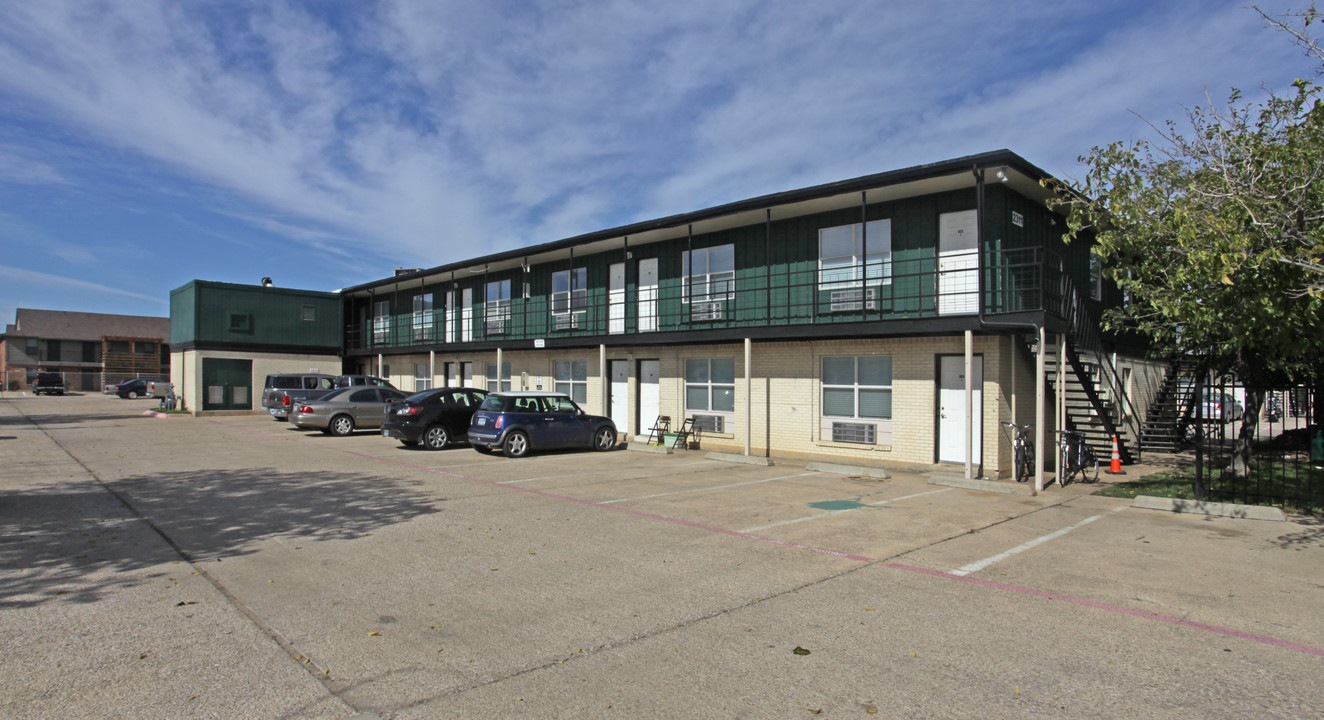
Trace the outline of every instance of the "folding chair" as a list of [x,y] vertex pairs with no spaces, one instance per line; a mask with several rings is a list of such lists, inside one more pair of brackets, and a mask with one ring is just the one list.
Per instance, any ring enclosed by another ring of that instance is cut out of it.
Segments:
[[665,433],[670,432],[670,416],[661,415],[657,417],[654,426],[650,429],[650,433],[645,444],[653,445],[655,436],[659,445],[665,440]]
[[676,433],[678,437],[677,442],[687,450],[691,448],[692,441],[697,449],[700,431],[695,426],[694,419],[690,417],[684,420],[682,425]]

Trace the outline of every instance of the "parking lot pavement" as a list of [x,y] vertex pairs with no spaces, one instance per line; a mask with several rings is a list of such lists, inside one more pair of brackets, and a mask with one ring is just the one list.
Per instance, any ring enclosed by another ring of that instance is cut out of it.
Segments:
[[[0,616],[11,632],[0,647],[0,682],[23,690],[0,703],[0,713],[23,717],[459,717],[1023,717],[1313,717],[1324,704],[1318,679],[1324,656],[1321,525],[1188,517],[1138,510],[1075,488],[1028,497],[943,488],[907,472],[882,480],[806,471],[803,465],[748,466],[714,462],[697,453],[549,453],[513,460],[458,448],[437,452],[407,449],[371,433],[333,439],[259,417],[157,418],[114,398],[76,397],[0,400],[0,507],[4,531]],[[115,523],[92,537],[78,523]]]

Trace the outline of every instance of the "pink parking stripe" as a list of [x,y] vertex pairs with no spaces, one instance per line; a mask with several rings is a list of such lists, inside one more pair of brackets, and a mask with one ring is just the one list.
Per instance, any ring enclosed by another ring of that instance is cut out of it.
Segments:
[[947,572],[889,562],[886,567],[971,583],[979,586],[1023,594],[1136,617],[1214,633],[1313,655],[1324,657],[1324,649],[1318,648],[1257,634],[1109,604],[1065,595],[966,576],[957,575]]

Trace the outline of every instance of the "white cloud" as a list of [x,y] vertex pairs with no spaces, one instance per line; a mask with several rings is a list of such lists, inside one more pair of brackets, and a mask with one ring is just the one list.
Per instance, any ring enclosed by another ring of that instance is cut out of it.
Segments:
[[36,285],[59,288],[66,291],[83,291],[102,296],[111,295],[134,299],[160,305],[166,303],[166,299],[78,279],[22,268],[0,265],[0,277],[4,277],[14,284]]

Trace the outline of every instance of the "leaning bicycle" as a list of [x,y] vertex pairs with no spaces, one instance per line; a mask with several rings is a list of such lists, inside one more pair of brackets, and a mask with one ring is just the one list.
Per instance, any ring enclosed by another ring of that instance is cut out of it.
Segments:
[[1034,448],[1030,436],[1030,431],[1033,425],[1005,422],[1001,424],[1013,430],[1015,434],[1013,441],[1014,463],[1014,475],[1017,482],[1025,482],[1033,476],[1035,463]]
[[1099,463],[1095,452],[1086,442],[1085,435],[1077,430],[1056,431],[1061,438],[1059,446],[1057,482],[1059,486],[1064,486],[1071,477],[1079,472],[1081,482],[1092,483],[1097,481]]

